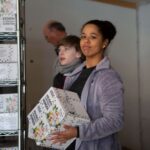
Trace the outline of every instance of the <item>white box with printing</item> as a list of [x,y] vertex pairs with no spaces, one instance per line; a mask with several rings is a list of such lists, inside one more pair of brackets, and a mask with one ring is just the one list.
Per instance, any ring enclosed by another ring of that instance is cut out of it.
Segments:
[[[51,135],[51,133],[55,131],[59,131],[63,130],[63,124],[67,124],[70,125],[75,126],[89,122],[90,120],[87,113],[81,104],[80,100],[77,94],[76,93],[65,90],[59,89],[52,87],[44,94],[44,95],[40,100],[39,102],[31,112],[28,116],[29,122],[29,137],[36,140],[37,145],[38,145],[60,149],[65,149],[74,139],[67,141],[67,143],[61,145],[57,144],[51,144],[53,143],[49,140],[46,139]],[[38,108],[39,106],[42,110],[39,114]]]
[[17,44],[0,44],[0,63],[3,62],[3,63],[6,62],[17,62],[18,57],[16,56],[18,56],[17,51]]
[[17,25],[16,23],[17,5],[16,1],[17,2],[16,0],[0,0],[0,32],[16,32],[16,25]]
[[17,63],[0,63],[0,81],[17,81],[18,78],[18,74]]
[[18,94],[14,94],[16,93],[12,94],[0,94],[0,113],[6,113],[17,112],[18,97]]

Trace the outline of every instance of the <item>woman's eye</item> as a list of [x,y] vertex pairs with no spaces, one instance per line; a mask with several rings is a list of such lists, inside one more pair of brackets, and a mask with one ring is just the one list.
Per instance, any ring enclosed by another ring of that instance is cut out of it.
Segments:
[[82,35],[81,38],[81,39],[85,39],[87,37]]
[[81,39],[92,39],[90,40],[95,39],[98,37],[94,36],[87,37],[85,36],[81,36]]
[[96,39],[96,37],[95,36],[91,36],[91,39]]

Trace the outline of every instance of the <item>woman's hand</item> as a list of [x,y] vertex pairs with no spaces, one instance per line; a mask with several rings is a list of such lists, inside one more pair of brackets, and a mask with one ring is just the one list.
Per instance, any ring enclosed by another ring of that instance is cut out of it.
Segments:
[[77,137],[77,128],[72,126],[66,125],[63,126],[65,130],[64,131],[56,132],[52,134],[50,140],[54,143],[52,144],[59,143],[61,144],[66,142],[67,140]]

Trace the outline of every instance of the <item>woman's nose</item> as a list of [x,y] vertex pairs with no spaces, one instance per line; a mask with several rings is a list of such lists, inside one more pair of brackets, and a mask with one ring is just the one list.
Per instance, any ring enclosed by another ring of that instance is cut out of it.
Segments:
[[86,37],[88,38],[85,38],[85,42],[88,43],[90,42],[90,38]]

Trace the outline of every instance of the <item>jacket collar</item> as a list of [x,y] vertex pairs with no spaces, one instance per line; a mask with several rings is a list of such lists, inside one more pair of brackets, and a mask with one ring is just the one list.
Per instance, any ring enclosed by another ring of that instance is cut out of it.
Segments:
[[108,57],[106,56],[97,64],[96,68],[97,72],[99,70],[106,69],[110,68],[110,61]]
[[[95,72],[96,71],[97,73],[97,71],[110,68],[110,61],[108,57],[106,55],[96,66]],[[82,71],[83,67],[85,66],[85,62],[83,62],[80,66],[75,69],[72,73],[66,74],[64,75],[69,76],[75,76],[73,75],[77,74]]]

